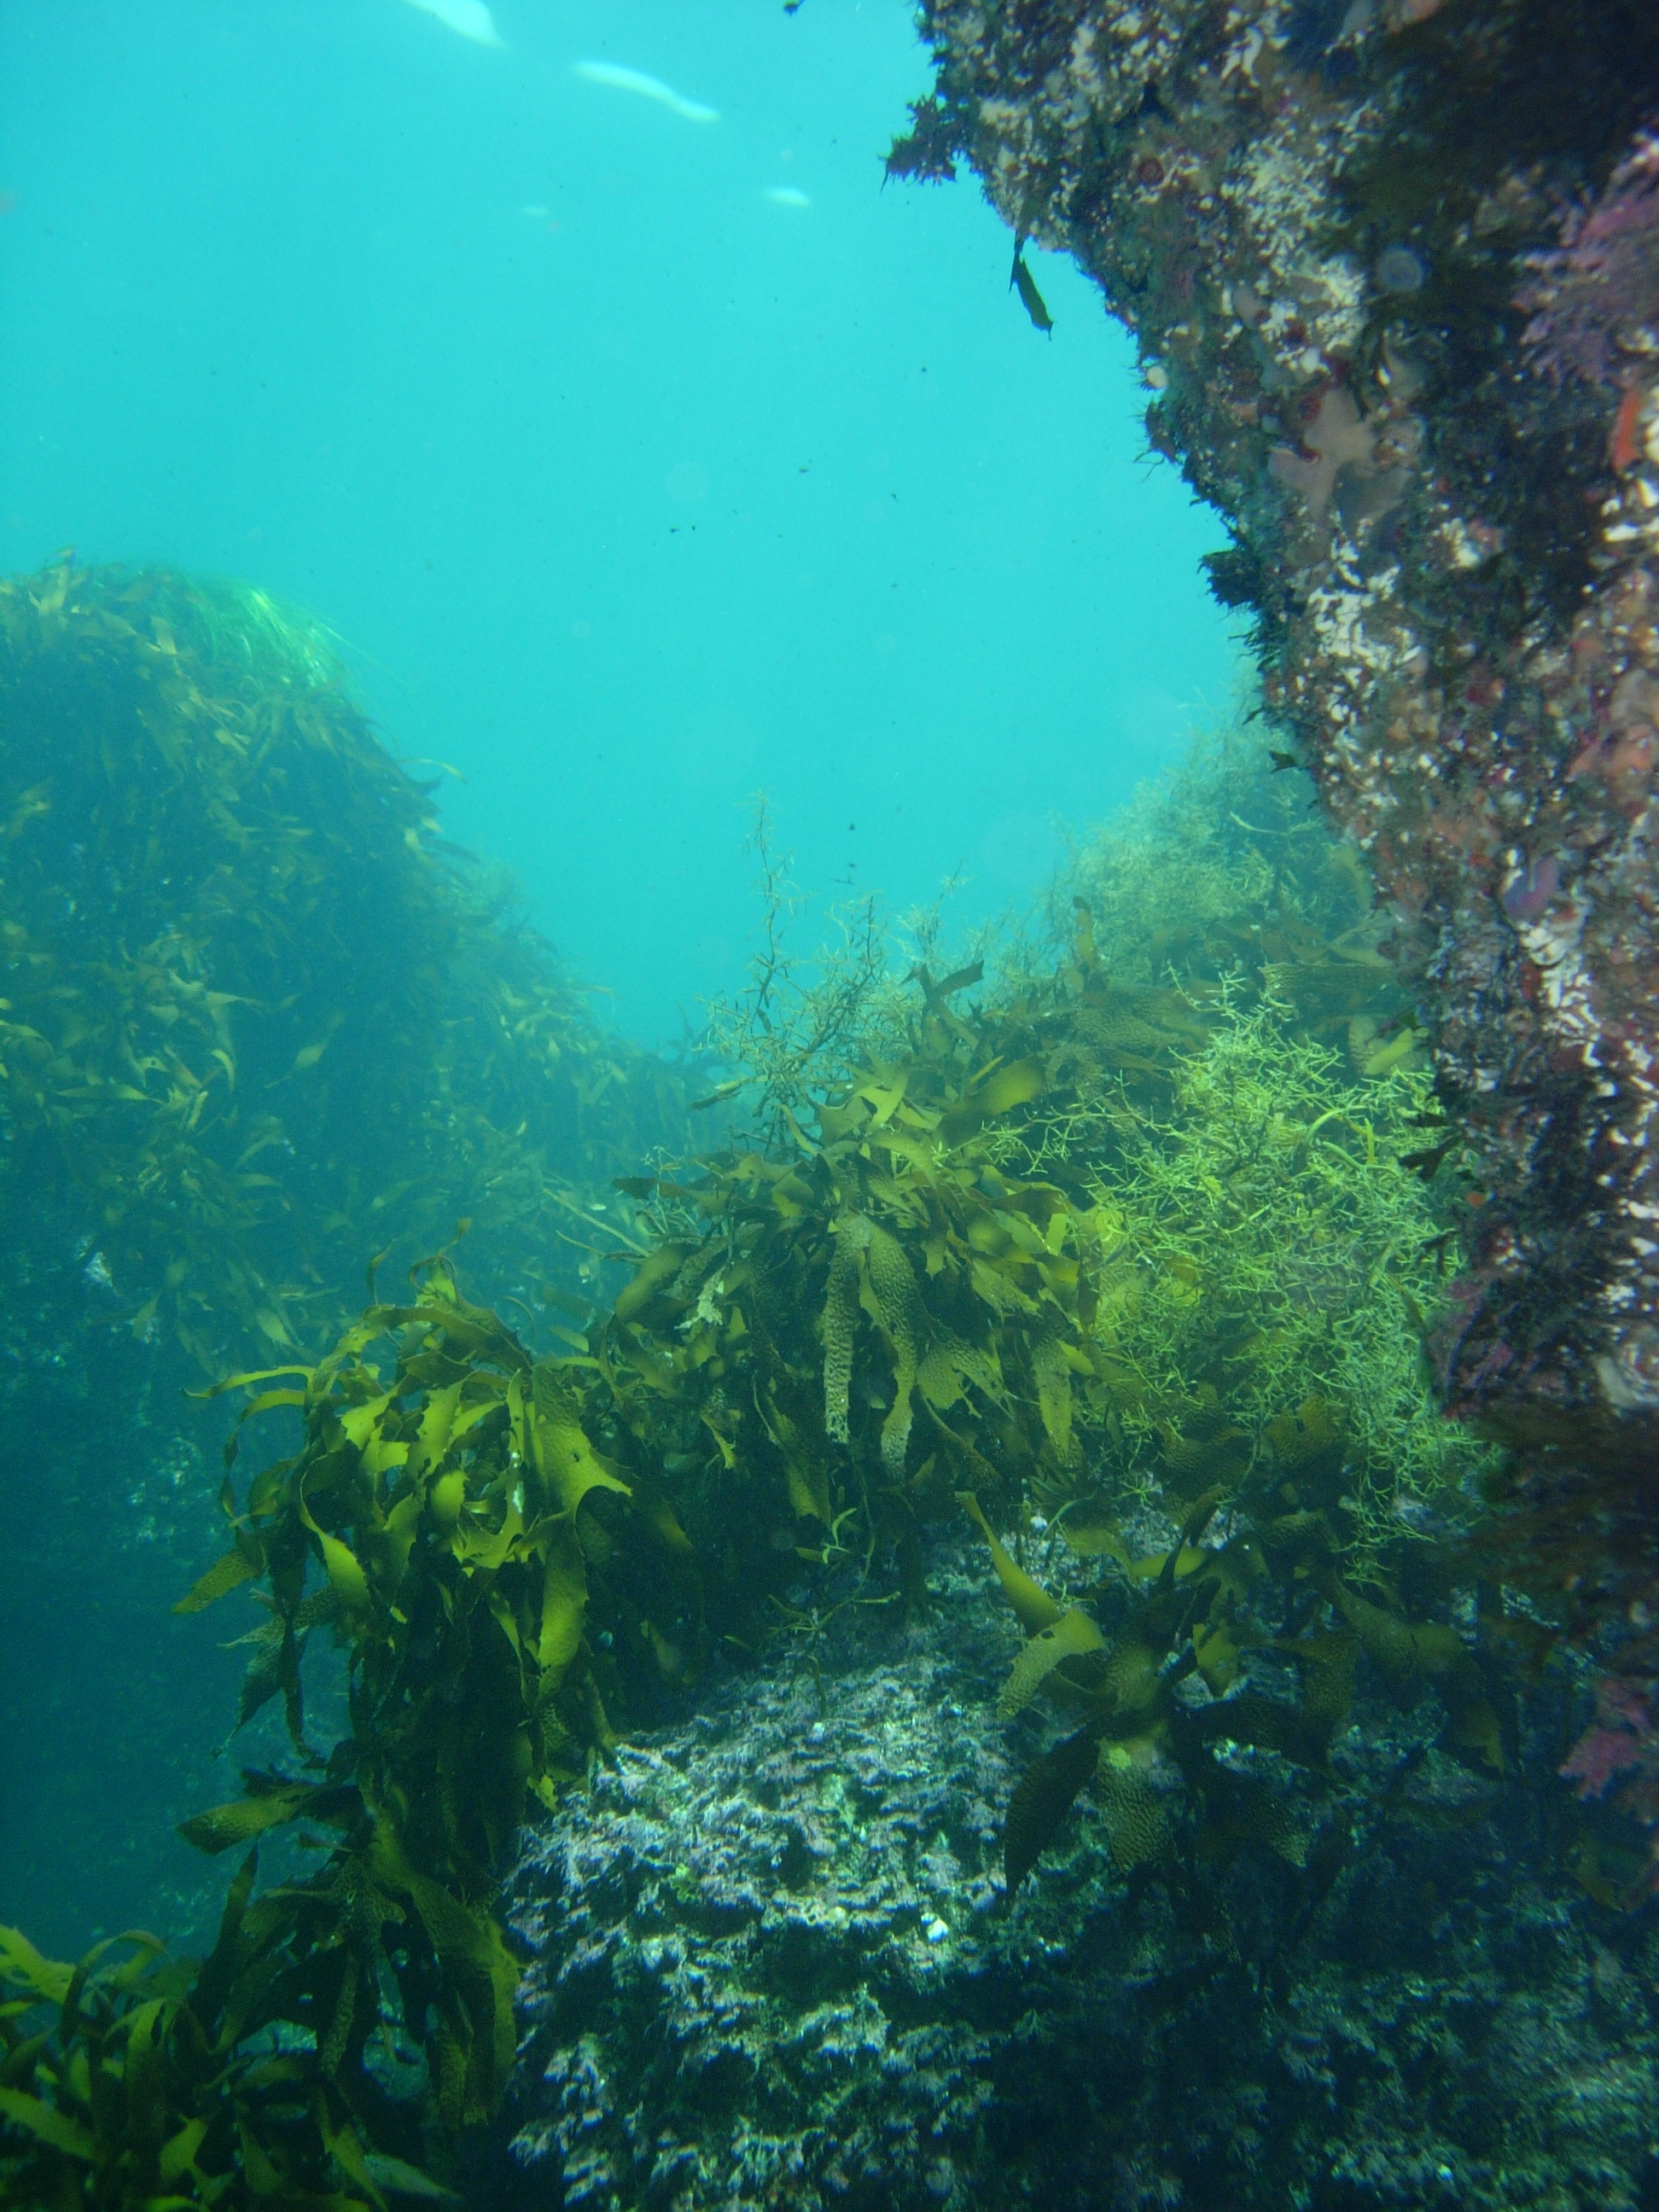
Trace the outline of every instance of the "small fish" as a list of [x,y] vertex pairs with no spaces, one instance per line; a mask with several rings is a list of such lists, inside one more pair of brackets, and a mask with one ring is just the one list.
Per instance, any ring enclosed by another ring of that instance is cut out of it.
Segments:
[[796,208],[809,208],[812,203],[806,193],[793,186],[779,185],[764,188],[763,197],[777,205]]
[[1268,748],[1268,756],[1273,765],[1272,772],[1275,774],[1297,769],[1300,764],[1296,756],[1291,752]]
[[[661,80],[630,67],[589,59],[574,64],[574,74],[589,82],[632,93],[665,106],[684,120],[699,123],[711,123],[720,119],[717,110],[684,97]],[[416,0],[416,4],[429,4],[429,0]]]
[[363,2156],[363,2166],[371,2180],[390,2193],[418,2197],[442,2203],[459,2205],[465,2202],[459,2195],[410,2164],[386,2154],[369,2152]]
[[501,47],[503,43],[494,24],[489,8],[483,0],[409,0],[409,3],[428,14],[463,38],[484,46]]
[[720,1085],[712,1093],[688,1103],[685,1111],[691,1112],[704,1111],[723,1103],[740,1092],[745,1086],[744,1080],[734,1080]]
[[1020,299],[1034,326],[1047,334],[1052,334],[1053,320],[1024,258],[1022,241],[1016,245],[1010,280],[1010,289],[1018,289]]

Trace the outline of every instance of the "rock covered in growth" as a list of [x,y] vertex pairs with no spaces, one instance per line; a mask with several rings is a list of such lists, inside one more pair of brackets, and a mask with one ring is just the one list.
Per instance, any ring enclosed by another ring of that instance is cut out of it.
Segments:
[[1396,922],[1396,951],[1434,1018],[1443,1093],[1484,1148],[1488,1194],[1460,1318],[1443,1345],[1447,1392],[1461,1409],[1597,1400],[1640,1428],[1659,1410],[1659,1178],[1649,1129],[1659,1090],[1659,902],[1652,888],[1659,801],[1659,153],[1644,129],[1659,100],[1659,18],[1633,0],[931,0],[921,12],[939,63],[939,87],[894,153],[894,173],[937,178],[965,158],[1017,234],[1072,252],[1139,336],[1152,402],[1147,435],[1226,516],[1234,543],[1210,562],[1219,596],[1256,611],[1271,704],[1296,732],[1328,808],[1368,852]]
[[1659,2129],[1652,1937],[1545,1871],[1524,1800],[1495,1797],[1431,1747],[1438,1716],[1361,1720],[1333,1752],[1357,1811],[1317,1838],[1302,1870],[1248,1847],[1228,1870],[1116,1878],[1099,1802],[1085,1795],[1055,1850],[1008,1908],[998,1875],[1000,1813],[1037,1725],[1001,1728],[994,1697],[1018,1633],[970,1570],[945,1563],[940,1612],[905,1629],[888,1613],[846,1613],[775,1664],[727,1681],[691,1719],[620,1751],[615,1768],[530,1839],[511,1885],[510,1919],[529,1949],[512,2115],[516,2203],[592,2208],[1332,2208],[1364,2205],[1637,2208]]

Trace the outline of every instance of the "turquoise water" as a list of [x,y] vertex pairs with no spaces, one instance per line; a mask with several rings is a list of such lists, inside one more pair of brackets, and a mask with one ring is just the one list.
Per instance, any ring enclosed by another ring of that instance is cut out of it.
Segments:
[[[1561,56],[1598,10],[1420,0],[1163,10],[944,2],[947,121],[983,162],[1052,124],[1066,41],[1097,152],[1048,171],[1092,223],[1089,259],[1160,341],[1160,436],[1230,492],[1279,706],[1246,714],[1250,652],[1202,575],[1224,532],[1148,443],[1134,349],[1068,258],[1028,246],[1031,294],[978,184],[884,185],[883,155],[934,77],[901,0],[0,0],[0,2207],[462,2203],[498,2211],[1356,2212],[1363,2205],[1659,2212],[1659,1715],[1622,1443],[1590,1419],[1489,1435],[1444,1419],[1435,1378],[1499,1291],[1543,1346],[1575,1200],[1571,1073],[1519,1040],[1492,1099],[1445,1079],[1504,1005],[1550,998],[1534,922],[1577,862],[1482,843],[1547,756],[1550,615],[1498,636],[1540,574],[1539,465],[1634,514],[1645,367],[1609,303],[1658,264],[1651,178],[1597,203],[1589,147],[1633,92]],[[1407,696],[1396,617],[1427,656],[1391,877],[1319,820],[1334,714]],[[1536,379],[1489,309],[1571,262],[1589,337],[1629,355],[1624,398]],[[1638,568],[1581,611],[1587,686],[1636,649]],[[118,1982],[125,1929],[205,1953],[211,1964]],[[1548,1214],[1505,1183],[1535,1086]],[[1592,792],[1591,742],[1566,775],[1574,823],[1646,834]],[[1498,991],[1437,1035],[1436,997],[1502,953]],[[76,2008],[14,1932],[64,1961],[111,1937]],[[1476,787],[1480,720],[1503,700],[1508,765]],[[885,909],[839,963],[811,957],[864,899]],[[751,831],[763,803],[788,876],[763,895]],[[1510,128],[1560,151],[1480,179]],[[1368,319],[1339,348],[1304,293]],[[922,966],[902,918],[945,902]]]
[[[902,0],[584,5],[502,0],[493,46],[401,0],[79,0],[0,15],[0,574],[31,570],[58,551],[244,580],[331,627],[393,752],[450,768],[437,797],[447,836],[518,874],[531,915],[619,1030],[648,1045],[699,1029],[703,1000],[740,987],[760,917],[746,838],[763,789],[803,894],[806,945],[835,902],[871,890],[898,911],[939,896],[961,929],[1034,898],[1060,853],[1231,699],[1240,653],[1197,568],[1220,529],[1143,445],[1144,392],[1127,341],[1068,261],[1031,253],[1055,327],[1041,335],[1008,286],[1012,240],[975,185],[884,187],[882,156],[929,77]],[[11,1649],[0,1718],[17,1784],[0,1801],[0,1912],[60,1956],[134,1921],[196,1937],[222,1880],[171,1833],[181,1814],[234,1791],[240,1759],[284,1755],[279,1732],[226,1741],[244,1654],[220,1646],[258,1614],[173,1622],[167,1607],[216,1550],[219,1408],[185,1406],[193,1370],[160,1364],[99,1310],[84,1340],[37,1332],[0,1509],[0,1592]]]
[[[884,187],[880,158],[929,78],[902,0],[696,0],[696,5],[501,1],[491,48],[404,0],[81,0],[0,14],[0,568],[15,571],[71,544],[82,559],[144,559],[244,578],[316,611],[341,634],[393,749],[453,765],[441,799],[449,835],[520,872],[537,919],[631,1035],[670,1038],[742,974],[756,920],[745,839],[754,792],[767,789],[799,884],[819,902],[873,888],[902,910],[960,880],[952,910],[963,925],[1028,896],[1073,827],[1109,811],[1231,687],[1236,649],[1195,566],[1220,533],[1167,466],[1146,458],[1131,348],[1067,261],[1032,255],[1056,326],[1045,340],[1007,289],[1011,239],[975,185]],[[716,120],[576,73],[583,61],[648,73]]]

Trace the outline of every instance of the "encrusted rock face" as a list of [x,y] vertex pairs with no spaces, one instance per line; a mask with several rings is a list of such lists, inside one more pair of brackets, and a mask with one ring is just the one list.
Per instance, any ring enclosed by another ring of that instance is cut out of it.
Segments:
[[1012,1778],[1049,1722],[998,1723],[994,1699],[1020,1635],[974,1559],[952,1553],[931,1563],[939,1611],[907,1629],[886,1611],[844,1611],[821,1638],[725,1685],[693,1718],[620,1751],[616,1767],[531,1838],[510,1888],[510,1919],[528,1949],[509,2172],[489,2177],[491,2202],[605,2211],[854,2208],[878,2212],[1042,2205],[1047,2212],[1276,2212],[1378,2205],[1638,2212],[1659,2178],[1659,2039],[1654,2031],[1656,1939],[1642,1920],[1598,1911],[1541,1845],[1536,1801],[1476,1781],[1432,1747],[1442,1718],[1432,1698],[1409,1717],[1364,1698],[1332,1754],[1351,1808],[1316,1834],[1299,1866],[1254,1845],[1117,1876],[1097,1796],[1089,1791],[1011,1906],[1000,1895],[997,1832]]
[[[518,1871],[513,1924],[535,1948],[520,2005],[529,2022],[518,2156],[561,2172],[566,2203],[605,2206],[856,2200],[930,2204],[948,2199],[992,2092],[975,2059],[985,2042],[958,2001],[995,1936],[991,1864],[1012,1774],[1000,1744],[962,1701],[995,1697],[995,1659],[1019,1634],[983,1612],[980,1651],[961,1632],[862,1656],[849,1672],[846,1638],[787,1673],[733,1684],[685,1729],[620,1749],[616,1771],[539,1839]],[[1041,1962],[1045,1942],[1034,1927],[1026,1945]]]
[[1457,1323],[1443,1346],[1447,1397],[1459,1411],[1597,1402],[1644,1431],[1659,1402],[1659,1176],[1651,1140],[1659,1036],[1659,143],[1641,127],[1659,111],[1659,16],[1633,0],[930,0],[922,18],[939,61],[939,87],[891,158],[894,173],[940,177],[965,156],[1017,235],[1071,252],[1139,337],[1152,401],[1147,434],[1230,522],[1234,543],[1210,563],[1220,597],[1255,609],[1269,706],[1295,733],[1327,807],[1368,852],[1433,1037],[1444,1100],[1475,1148],[1483,1197]]

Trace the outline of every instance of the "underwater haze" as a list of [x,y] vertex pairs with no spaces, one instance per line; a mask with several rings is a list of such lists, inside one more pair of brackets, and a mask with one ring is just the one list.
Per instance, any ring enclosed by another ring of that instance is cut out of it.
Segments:
[[0,0],[0,2212],[1659,2212],[1659,1274],[1652,1244],[1659,921],[1659,42],[1640,0]]
[[[1223,533],[1146,444],[1133,348],[1066,259],[1030,252],[1054,328],[1041,332],[1010,284],[1010,239],[975,184],[884,185],[882,157],[929,76],[902,0],[468,6],[369,0],[75,0],[0,12],[0,571],[28,573],[59,552],[249,586],[332,632],[390,751],[433,782],[444,836],[507,867],[600,1022],[647,1046],[699,1031],[705,1000],[740,988],[763,921],[749,840],[759,792],[810,908],[797,936],[810,952],[836,902],[872,892],[900,912],[955,886],[947,920],[960,929],[1030,900],[1073,832],[1123,799],[1235,686],[1237,649],[1198,566]],[[168,1825],[204,1794],[202,1707],[223,1710],[238,1661],[159,1620],[212,1545],[217,1407],[186,1415],[179,1389],[327,1339],[373,1250],[402,1233],[399,1267],[477,1206],[432,1152],[405,1164],[364,1102],[410,1121],[374,1068],[377,1052],[423,1081],[378,975],[404,927],[381,894],[379,939],[284,941],[279,1009],[246,1013],[215,1173],[247,1174],[248,1119],[274,1101],[293,1119],[283,1158],[333,1176],[316,1199],[283,1189],[258,1231],[198,1204],[183,1246],[167,1243],[177,1206],[118,1149],[117,1195],[82,1235],[31,1188],[26,1241],[70,1287],[17,1292],[9,1358],[26,1407],[94,1393],[50,1480],[9,1494],[5,1559],[37,1560],[64,1541],[62,1517],[118,1506],[100,1600],[71,1656],[57,1632],[64,1593],[52,1574],[17,1574],[5,1598],[20,1650],[0,1713],[21,1768],[54,1777],[0,1818],[1,1911],[64,1950],[135,1918],[190,1924],[191,1862]],[[585,1182],[635,1167],[684,1126],[589,1073],[576,1091],[608,1098],[578,1131],[529,1119],[546,1158]],[[470,1265],[493,1291],[581,1255],[525,1205],[499,1270],[481,1219]],[[362,817],[343,811],[304,828],[346,843],[367,881],[385,864]],[[350,975],[374,1000],[354,1065],[331,1040]],[[185,909],[144,883],[145,920],[111,920],[126,954]],[[383,1187],[344,1198],[341,1131],[356,1126]],[[566,1069],[597,1064],[569,1007],[554,1012]],[[84,1189],[70,1102],[51,1170]],[[494,1121],[520,1122],[526,1074],[514,1071]],[[325,1053],[307,1097],[274,1080]],[[103,1703],[112,1669],[127,1685],[119,1726]],[[480,1148],[458,1120],[447,1159]],[[334,1244],[307,1243],[332,1207]]]
[[745,842],[758,789],[817,908],[867,889],[902,910],[958,884],[951,914],[963,925],[1025,898],[1060,851],[1059,829],[1107,812],[1232,690],[1237,650],[1196,565],[1222,532],[1145,446],[1132,346],[1068,261],[1030,254],[1055,327],[1042,336],[1009,286],[1010,238],[975,184],[884,186],[881,157],[929,76],[903,0],[504,0],[494,9],[355,0],[69,0],[0,13],[0,567],[28,569],[59,549],[242,578],[319,616],[339,634],[392,750],[453,767],[438,799],[447,835],[518,873],[532,915],[623,1030],[653,1042],[699,1026],[701,1000],[739,981],[758,920]]

